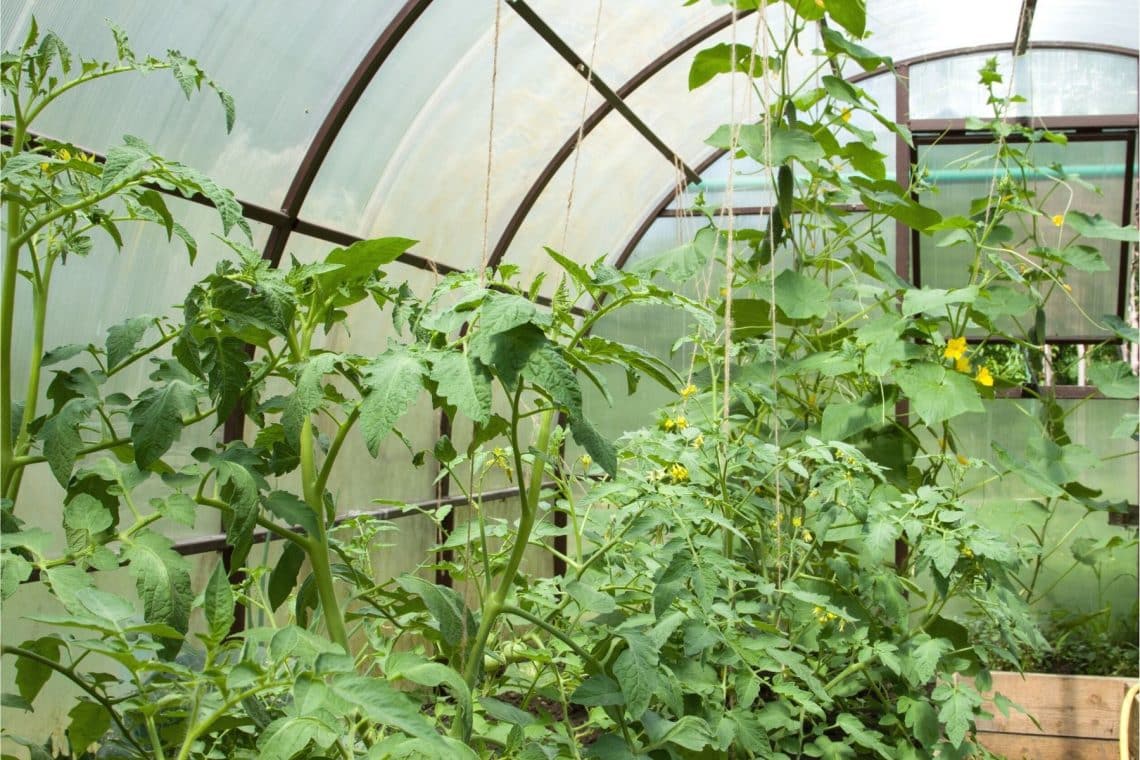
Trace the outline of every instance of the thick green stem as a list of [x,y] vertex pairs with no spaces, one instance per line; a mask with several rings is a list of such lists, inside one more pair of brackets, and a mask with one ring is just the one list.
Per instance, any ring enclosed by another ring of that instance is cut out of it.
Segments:
[[[14,313],[20,245],[17,241],[22,235],[22,207],[17,202],[7,202],[6,237],[2,277],[0,288],[0,491],[6,495],[13,471],[14,450],[12,388],[12,342],[14,326]],[[12,149],[13,154],[22,149],[25,137],[23,125],[18,122],[13,132]]]
[[[18,494],[24,469],[14,467],[15,459],[27,453],[30,447],[29,424],[35,418],[38,404],[48,301],[54,259],[49,253],[45,261],[42,274],[37,275],[33,288],[33,306],[32,345],[28,355],[29,366],[24,405],[13,448],[12,473],[3,494],[15,502]],[[32,256],[37,255],[33,249]]]
[[512,442],[517,469],[519,473],[519,488],[521,500],[521,514],[510,557],[498,588],[486,601],[478,629],[464,669],[464,679],[470,689],[474,687],[480,671],[487,640],[498,616],[506,607],[506,601],[513,587],[515,578],[524,556],[534,524],[545,471],[545,455],[547,454],[556,413],[553,409],[546,410],[542,416],[534,447],[535,453],[528,486],[524,486],[521,456],[517,431],[517,397],[512,431]]
[[317,532],[310,543],[308,554],[328,632],[331,639],[344,648],[345,652],[351,654],[346,627],[335,591],[328,548],[328,537],[322,493],[318,488],[319,477],[316,470],[313,435],[309,429],[310,421],[306,419],[300,437],[300,456],[301,472],[305,501],[314,514]]
[[341,448],[348,434],[359,417],[361,408],[358,404],[352,411],[345,421],[339,425],[336,435],[330,446],[318,476],[315,490],[320,494],[324,492],[334,464]]

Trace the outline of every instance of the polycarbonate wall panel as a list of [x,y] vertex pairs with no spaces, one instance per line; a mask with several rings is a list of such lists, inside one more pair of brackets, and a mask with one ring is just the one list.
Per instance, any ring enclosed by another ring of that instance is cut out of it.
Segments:
[[[87,256],[71,256],[53,270],[44,340],[45,351],[69,344],[106,346],[107,330],[129,318],[146,315],[168,317],[177,324],[181,319],[180,306],[193,284],[211,272],[219,261],[233,253],[213,236],[222,232],[215,210],[167,196],[167,203],[173,216],[194,236],[200,248],[192,265],[185,245],[176,237],[170,242],[159,225],[135,223],[119,224],[124,246],[121,252],[101,229],[92,233],[93,249]],[[60,521],[65,494],[45,462],[26,467],[16,511],[17,516],[58,536],[58,547],[64,547]],[[12,346],[14,397],[22,401],[26,394],[29,358],[32,347],[30,297],[26,280],[17,280],[16,319]],[[162,459],[175,468],[193,463],[191,452],[199,446],[212,446],[222,435],[213,418],[186,429]],[[99,390],[104,397],[120,391],[134,398],[152,382],[147,378],[155,367],[148,361],[138,361],[113,374]],[[99,368],[92,357],[84,353],[42,369],[37,416],[51,409],[46,392],[56,373],[81,367],[91,371]],[[158,528],[175,537],[217,533],[220,522],[216,512],[203,508],[192,528],[163,519]],[[149,498],[167,492],[154,476],[138,488],[134,497],[142,512],[150,512]],[[269,231],[263,225],[252,223],[255,245],[262,245]],[[152,329],[140,340],[140,347],[158,340],[158,333]],[[156,356],[170,356],[168,348],[159,351]],[[21,268],[28,268],[26,255],[21,258]],[[95,454],[90,461],[108,454]]]
[[[434,493],[435,468],[430,453],[438,436],[439,415],[431,407],[430,399],[424,391],[396,426],[410,442],[412,451],[393,433],[381,442],[378,457],[373,457],[365,446],[359,424],[350,433],[337,459],[329,484],[340,514],[377,508],[377,499],[412,502],[430,499]],[[335,326],[328,334],[319,333],[314,342],[324,350],[372,357],[383,353],[390,345],[405,344],[412,340],[406,333],[398,334],[393,326],[390,307],[380,310],[370,298],[348,308],[348,320]],[[389,282],[394,286],[406,281],[412,291],[420,297],[427,297],[437,278],[433,273],[395,262],[384,267]],[[286,262],[291,254],[304,264],[322,260],[335,245],[294,234],[286,245]],[[329,419],[321,417],[317,424],[322,433],[331,437],[336,431]],[[412,465],[413,452],[428,451],[425,465],[418,467]],[[346,394],[355,395],[355,390],[343,388]]]
[[[1045,207],[1046,217],[1009,217],[1005,223],[1014,231],[1010,245],[1016,253],[1006,255],[1006,260],[1020,268],[1038,259],[1025,258],[1029,244],[1022,242],[1035,224],[1041,245],[1063,248],[1076,237],[1070,227],[1056,227],[1049,216],[1065,214],[1070,208],[1104,216],[1118,223],[1122,222],[1125,145],[1122,141],[1105,142],[1073,142],[1063,147],[1044,142],[1032,147],[1031,158],[1040,167],[1056,162],[1101,190],[1097,193],[1076,182],[1062,184],[1044,177],[1030,183]],[[1080,312],[1095,319],[1116,312],[1121,245],[1115,241],[1083,239],[1079,242],[1096,247],[1108,269],[1092,273],[1071,269],[1064,283],[1040,286],[1042,294],[1052,291],[1046,310],[1048,336],[1100,335],[1103,331]],[[923,199],[945,216],[968,213],[970,201],[988,194],[993,177],[992,147],[981,145],[941,145],[920,148],[920,163],[931,172],[931,181],[940,191]],[[920,237],[922,284],[929,287],[961,287],[966,284],[975,252],[971,247],[960,244],[940,248],[937,243],[946,236],[942,234]],[[1021,320],[1021,331],[1032,327],[1031,314]],[[1062,289],[1062,284],[1071,287],[1071,294]]]
[[1044,41],[1065,41],[1118,46],[1136,49],[1140,44],[1140,4],[1135,0],[1037,0],[1030,40],[1031,44]]
[[977,53],[917,64],[910,68],[911,117],[915,119],[960,118],[967,116],[992,117],[994,108],[987,104],[988,93],[979,82],[978,71],[990,57],[996,57],[1005,82],[995,87],[999,96],[1020,95],[1028,102],[1013,105],[1009,115],[1037,115],[1041,116],[1123,114],[1135,113],[1137,108],[1137,62],[1135,58],[1118,54],[1078,50],[1030,50],[1014,62],[1010,54]]
[[[0,708],[0,722],[8,733],[39,740],[51,737],[57,747],[68,747],[64,729],[72,722],[68,714],[83,693],[64,677],[53,673],[34,701],[34,712],[7,707]],[[63,634],[61,627],[28,620],[33,616],[59,616],[68,614],[55,595],[51,594],[41,582],[22,584],[14,594],[4,602],[3,637],[4,644],[16,646],[43,636]],[[96,573],[91,576],[96,587],[104,591],[117,594],[134,602],[140,621],[142,617],[142,604],[136,600],[135,582],[127,568]],[[217,554],[187,558],[191,568],[191,586],[195,593],[203,591],[218,560]],[[91,653],[84,662],[83,667],[95,672],[115,673],[129,683],[129,674],[114,660]],[[11,660],[6,659],[0,686],[4,693],[18,694],[15,681],[18,672]],[[3,751],[22,758],[23,751],[5,737],[2,746]],[[201,630],[201,615],[196,613],[191,619],[191,631]],[[190,640],[198,644],[192,634]]]
[[138,136],[167,156],[197,168],[246,199],[265,205],[278,206],[313,136],[339,92],[380,31],[403,3],[399,0],[348,0],[331,4],[304,2],[229,3],[215,0],[155,6],[130,0],[84,3],[64,2],[4,2],[3,21],[5,51],[19,48],[33,14],[42,29],[54,29],[80,56],[114,58],[114,43],[104,18],[125,29],[138,53],[160,55],[173,48],[196,60],[236,101],[237,121],[232,134],[226,136],[222,109],[213,93],[198,94],[187,104],[178,83],[166,71],[112,77],[71,92],[47,110],[37,129],[102,152],[120,143],[123,133]]
[[[1108,434],[1118,425],[1122,417],[1137,410],[1134,401],[1095,400],[1086,402],[1058,401],[1067,414],[1065,428],[1071,438],[1108,462],[1081,474],[1081,483],[1102,491],[1101,500],[1137,503],[1137,444],[1129,439],[1111,439]],[[1028,400],[1001,400],[985,402],[986,412],[966,415],[954,426],[961,454],[993,461],[992,443],[1003,447],[1019,460],[1032,459],[1026,448],[1042,435],[1035,419],[1042,411],[1039,403]],[[1098,583],[1090,567],[1080,566],[1047,598],[1047,604],[1076,613],[1093,611],[1108,604],[1117,616],[1130,615],[1136,602],[1137,553],[1134,547],[1115,550],[1102,568],[1106,586],[1101,589],[1104,597],[1097,599]],[[1048,512],[1036,503],[1044,501],[1015,475],[994,479],[990,470],[975,470],[972,481],[980,485],[968,497],[981,521],[989,528],[1016,536],[1021,541],[1032,541],[1029,529],[1039,530]],[[1084,538],[1101,539],[1115,535],[1127,538],[1135,533],[1135,528],[1108,526],[1106,512],[1087,513],[1083,506],[1067,502],[1049,505],[1058,510],[1047,531],[1048,546],[1060,543],[1060,549],[1045,566],[1037,590],[1044,590],[1075,563],[1070,550],[1074,541]]]

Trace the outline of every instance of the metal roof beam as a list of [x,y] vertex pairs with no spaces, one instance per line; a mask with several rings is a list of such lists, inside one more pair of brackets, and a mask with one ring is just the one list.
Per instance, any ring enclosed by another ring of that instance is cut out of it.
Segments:
[[1023,55],[1028,51],[1032,24],[1037,0],[1023,0],[1018,19],[1018,23],[1014,39],[1012,52],[1015,57]]
[[[578,130],[575,130],[548,162],[522,199],[500,236],[489,259],[489,264],[493,266],[502,260],[520,228],[550,182],[573,153],[578,144]],[[624,100],[663,69],[700,43],[731,25],[734,14],[728,14],[714,21],[685,38],[653,60],[618,88],[615,93],[620,100]],[[608,100],[590,114],[582,124],[581,133],[583,138],[594,130],[615,108]],[[744,11],[735,15],[738,20],[754,11]]]
[[641,120],[617,93],[608,86],[595,72],[591,73],[590,68],[524,0],[507,0],[507,4],[557,53],[573,67],[617,112],[663,156],[673,165],[679,166],[690,182],[699,181],[699,174],[686,164],[680,156],[662,141],[660,137]]

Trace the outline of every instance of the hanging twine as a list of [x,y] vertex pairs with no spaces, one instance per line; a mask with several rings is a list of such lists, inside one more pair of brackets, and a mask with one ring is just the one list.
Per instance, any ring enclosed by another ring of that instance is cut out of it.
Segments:
[[584,91],[572,165],[570,182],[560,245],[560,251],[565,252],[569,224],[573,203],[576,180],[584,134],[586,115],[594,74],[594,64],[600,33],[600,28],[603,6],[603,0],[598,0],[594,32],[586,75],[586,83]]
[[490,204],[493,158],[493,140],[495,131],[496,98],[501,28],[501,0],[496,0],[495,5],[490,92],[490,101],[484,198],[482,246],[482,254],[479,278],[480,284],[484,284],[489,260],[489,226]]
[[[731,365],[732,334],[734,323],[732,314],[735,267],[734,225],[735,217],[733,208],[735,160],[742,125],[736,114],[736,52],[738,21],[738,9],[734,3],[731,16],[730,77],[730,133],[726,185],[723,204],[727,209],[726,265],[724,295],[725,303],[725,318],[723,342],[723,359],[721,431],[726,437],[729,429]],[[714,240],[714,254],[719,240],[719,231]]]
[[[776,327],[777,314],[776,297],[776,270],[775,249],[769,267],[769,317],[771,328],[771,376],[773,399],[771,419],[772,423],[773,441],[777,454],[774,476],[774,503],[776,518],[777,557],[782,553],[782,496],[780,456],[781,452],[779,406],[778,360],[779,348]],[[769,64],[770,57],[768,34],[760,38],[762,53],[762,85],[760,94],[763,113],[764,147],[764,170],[768,176],[769,185],[773,188],[778,187],[772,165],[771,136],[771,86]],[[767,1],[761,0],[758,11],[760,22],[766,25]],[[776,562],[776,584],[780,586],[782,577],[782,564]],[[784,61],[785,68],[788,63]]]

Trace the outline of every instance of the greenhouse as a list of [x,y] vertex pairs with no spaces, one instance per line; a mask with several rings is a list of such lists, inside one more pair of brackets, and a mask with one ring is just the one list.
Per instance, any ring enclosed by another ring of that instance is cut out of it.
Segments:
[[0,292],[0,758],[357,759],[1136,758],[1140,752],[1138,522],[1140,495],[1140,248],[1137,140],[1140,0],[910,0],[375,0],[161,3],[5,1],[2,8],[3,263]]

